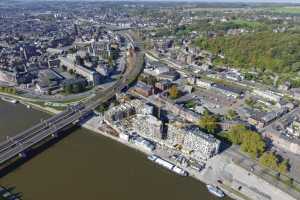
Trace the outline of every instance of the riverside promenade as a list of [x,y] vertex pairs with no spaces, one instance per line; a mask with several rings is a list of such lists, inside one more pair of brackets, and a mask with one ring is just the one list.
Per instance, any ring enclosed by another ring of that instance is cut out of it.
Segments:
[[[206,166],[203,170],[199,172],[195,170],[188,167],[179,166],[189,172],[190,176],[198,180],[207,184],[212,184],[217,185],[224,190],[227,195],[234,199],[239,200],[298,200],[292,197],[271,184],[234,163],[229,153],[223,151],[222,153],[212,158],[207,161]],[[169,157],[171,154],[166,151],[165,147],[158,146],[157,149],[152,152],[150,152],[140,147],[120,138],[106,133],[100,130],[102,118],[98,116],[95,116],[82,124],[82,127],[99,134],[103,135],[123,144],[129,147],[137,150],[147,155],[156,154],[160,156],[165,159],[170,161]],[[174,150],[170,150],[170,152],[174,152]]]

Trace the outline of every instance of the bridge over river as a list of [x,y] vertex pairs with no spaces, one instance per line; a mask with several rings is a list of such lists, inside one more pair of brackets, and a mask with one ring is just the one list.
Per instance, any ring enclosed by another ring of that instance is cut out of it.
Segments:
[[126,71],[118,81],[111,87],[105,90],[100,90],[96,91],[94,97],[93,97],[84,103],[81,103],[77,105],[68,107],[66,110],[46,120],[42,121],[38,124],[20,133],[13,137],[7,138],[8,139],[0,144],[0,166],[13,158],[17,156],[24,156],[26,151],[35,145],[47,138],[51,137],[55,137],[59,132],[61,130],[69,126],[78,122],[89,114],[98,106],[112,98],[116,94],[120,92],[125,88],[127,88],[129,83],[137,77],[143,68],[143,57],[144,55],[142,51],[136,51],[132,56],[134,62],[129,66],[128,64]]

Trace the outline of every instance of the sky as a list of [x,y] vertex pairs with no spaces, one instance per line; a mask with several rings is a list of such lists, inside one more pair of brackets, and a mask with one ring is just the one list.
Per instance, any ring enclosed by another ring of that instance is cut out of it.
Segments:
[[[252,2],[259,3],[295,3],[300,4],[300,0],[15,0],[18,1],[28,1],[26,2],[35,1],[123,1],[138,2],[142,2],[149,1],[149,2],[153,1],[160,2],[164,1],[164,2],[168,1],[179,2],[217,2],[228,2],[233,3],[231,2],[248,3],[254,3]],[[11,1],[9,0],[0,0],[0,2],[3,1]]]
[[[288,3],[300,3],[300,0],[162,0],[165,1],[178,1],[187,2],[185,1],[194,2],[259,2],[261,3],[266,2],[283,3],[281,2]],[[121,1],[119,0],[51,0],[54,1]],[[160,0],[127,0],[130,1],[134,2],[145,1],[162,1]],[[29,0],[22,0],[24,1],[28,1]],[[35,0],[37,1],[42,1],[40,0]],[[127,1],[125,0],[120,0],[123,1]],[[34,0],[30,0],[33,1],[35,1]]]

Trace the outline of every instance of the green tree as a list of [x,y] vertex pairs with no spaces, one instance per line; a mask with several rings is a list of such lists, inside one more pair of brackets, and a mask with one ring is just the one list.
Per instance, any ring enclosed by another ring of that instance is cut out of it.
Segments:
[[11,88],[11,94],[16,94],[17,93],[15,88]]
[[199,120],[198,124],[201,128],[205,129],[208,133],[215,133],[218,128],[218,122],[216,117],[212,115],[205,115]]
[[244,132],[248,131],[246,130],[248,129],[244,126],[239,124],[234,126],[227,132],[228,138],[233,144],[237,144],[239,145],[243,143]]
[[252,98],[249,98],[245,99],[245,104],[250,107],[253,107],[255,103],[255,102]]
[[289,187],[293,187],[294,181],[294,179],[293,178],[289,178],[287,181],[287,183]]
[[293,72],[297,72],[300,71],[300,62],[296,62],[292,64],[291,69]]
[[143,82],[148,83],[146,84],[154,86],[157,81],[156,77],[152,76],[140,76],[138,79]]
[[185,103],[185,107],[190,108],[194,108],[196,104],[194,101],[191,100]]
[[263,166],[271,169],[277,171],[278,169],[278,158],[275,154],[274,152],[266,152],[262,154],[262,155],[259,159],[259,163]]
[[228,120],[234,120],[238,118],[239,117],[238,113],[234,110],[230,109],[227,114],[226,117]]
[[205,116],[213,115],[213,113],[209,110],[206,108],[204,108],[204,110],[202,114]]
[[248,130],[243,133],[243,141],[241,145],[241,150],[249,154],[252,158],[256,158],[260,156],[265,150],[265,143],[262,138],[261,135],[256,132]]
[[286,159],[284,160],[280,163],[279,162],[278,168],[278,172],[282,174],[286,174],[288,172],[289,166],[289,160]]
[[[275,33],[269,30],[265,31],[259,31],[246,34],[242,34],[238,36],[219,36],[215,38],[203,37],[200,38],[195,42],[198,47],[208,50],[214,53],[215,55],[221,52],[225,55],[226,60],[218,58],[214,60],[215,63],[224,64],[227,62],[229,66],[233,66],[238,68],[251,69],[255,68],[259,71],[264,72],[271,71],[279,74],[283,73],[298,72],[300,68],[299,60],[300,42],[300,31],[289,31],[282,33]],[[234,27],[238,24],[227,23],[229,24],[223,24],[223,28],[227,29],[229,27]],[[265,78],[264,83],[272,84],[271,80]],[[246,76],[247,79],[252,80],[253,76]],[[218,24],[215,26],[217,29],[222,28]]]

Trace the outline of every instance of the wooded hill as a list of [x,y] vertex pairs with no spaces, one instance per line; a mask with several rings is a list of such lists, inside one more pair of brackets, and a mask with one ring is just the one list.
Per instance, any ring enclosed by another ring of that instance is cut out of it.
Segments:
[[300,71],[300,32],[292,32],[276,33],[269,31],[264,32],[249,33],[236,36],[221,36],[214,38],[200,38],[195,41],[196,45],[203,49],[209,50],[217,55],[218,54],[222,54],[226,57],[223,59],[219,57],[215,60],[216,63],[229,65],[238,68],[256,69],[259,71],[264,71],[266,70],[278,73],[290,73]]

